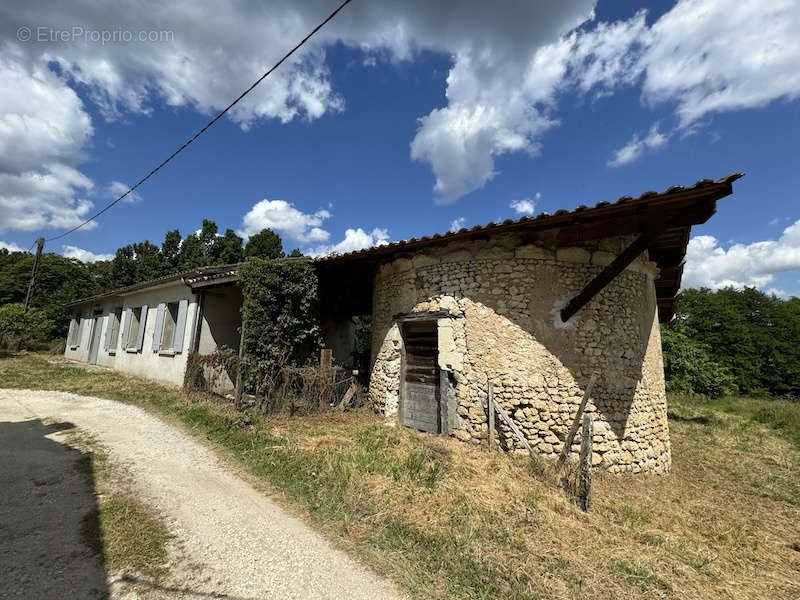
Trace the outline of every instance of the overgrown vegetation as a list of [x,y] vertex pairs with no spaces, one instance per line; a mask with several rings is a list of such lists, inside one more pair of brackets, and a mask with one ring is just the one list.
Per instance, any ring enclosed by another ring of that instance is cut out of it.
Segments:
[[691,392],[719,396],[738,389],[739,393],[749,395],[800,396],[800,298],[785,300],[752,288],[740,290],[730,288],[714,291],[705,288],[684,290],[680,297],[675,321],[663,330],[665,366],[668,389],[686,393]]
[[242,314],[247,361],[245,387],[254,394],[262,396],[276,386],[278,376],[285,367],[300,367],[308,365],[317,358],[321,345],[321,332],[319,322],[319,296],[317,275],[312,265],[302,261],[279,261],[255,257],[247,260],[239,270],[239,280],[243,296]]
[[30,309],[26,314],[23,303],[0,305],[0,349],[10,349],[14,350],[27,349],[34,347],[36,343],[47,339],[51,328],[51,324],[43,310],[39,309]]
[[495,454],[456,441],[389,426],[368,412],[326,413],[291,418],[266,417],[253,410],[242,412],[205,396],[185,394],[117,373],[90,373],[77,369],[60,369],[38,356],[0,358],[0,386],[63,390],[133,403],[177,422],[230,457],[339,544],[419,597],[430,598],[755,598],[796,598],[800,593],[800,551],[800,473],[800,448],[792,431],[800,416],[800,404],[756,398],[702,399],[678,396],[669,399],[674,470],[665,477],[596,475],[592,511],[586,515],[538,477],[536,465],[520,457]]

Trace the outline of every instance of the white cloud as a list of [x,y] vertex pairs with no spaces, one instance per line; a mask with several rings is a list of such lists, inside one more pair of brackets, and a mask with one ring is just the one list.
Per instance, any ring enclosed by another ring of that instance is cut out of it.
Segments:
[[5,249],[11,252],[22,252],[24,249],[20,247],[15,243],[11,242],[7,242],[0,240],[0,249]]
[[343,240],[336,244],[330,245],[321,245],[306,251],[306,254],[313,256],[320,256],[334,253],[341,254],[371,247],[383,245],[389,242],[388,229],[375,228],[371,232],[367,232],[360,228],[353,229],[349,228],[345,232],[345,236]]
[[756,242],[749,244],[733,244],[727,250],[719,245],[718,240],[712,236],[705,235],[692,238],[688,245],[683,278],[683,287],[706,287],[717,289],[728,286],[738,287],[751,286],[762,288],[772,282],[776,273],[796,270],[800,270],[800,219],[784,231],[779,239]]
[[283,200],[270,200],[264,199],[254,205],[243,218],[239,235],[246,238],[259,232],[265,228],[269,228],[285,237],[303,243],[315,243],[328,241],[330,233],[321,228],[322,223],[332,215],[326,210],[322,209],[310,214],[304,213],[296,208],[290,203]]
[[645,137],[640,139],[639,134],[634,134],[630,141],[624,146],[615,152],[614,156],[607,164],[613,167],[621,166],[632,162],[641,156],[645,149],[656,149],[661,147],[668,141],[669,136],[661,133],[658,129],[658,123],[655,123]]
[[72,227],[84,220],[93,204],[81,196],[92,189],[93,182],[75,168],[84,158],[83,148],[93,132],[89,117],[76,93],[60,78],[43,66],[32,68],[25,63],[6,48],[0,55],[0,127],[0,231],[10,229],[33,231],[49,227]]
[[[522,199],[511,202],[509,206],[518,214],[530,215],[534,214],[536,203],[533,199],[527,198],[526,199]],[[537,196],[541,196],[538,193]]]
[[454,232],[464,228],[466,221],[465,217],[458,217],[452,221],[450,225],[449,231]]
[[780,220],[780,218],[776,218],[778,217],[774,218],[768,222],[768,225],[772,226],[778,224]]
[[797,67],[800,55],[800,4],[794,0],[775,0],[768,2],[743,2],[736,0],[683,0],[655,22],[645,38],[647,48],[641,58],[641,67],[646,73],[643,90],[646,99],[652,102],[677,101],[677,113],[682,125],[690,124],[708,113],[762,106],[779,98],[795,99],[800,95],[800,71]]
[[377,65],[377,61],[376,57],[372,56],[368,56],[363,60],[362,65],[365,67],[374,67]]
[[[107,188],[107,194],[110,199],[116,199],[126,192],[127,192],[130,187],[129,185],[118,181],[112,181]],[[137,192],[133,191],[124,198],[121,202],[136,203],[142,200],[142,196]]]
[[[376,55],[394,62],[412,60],[424,50],[451,56],[445,104],[422,116],[410,147],[410,156],[431,166],[437,200],[448,203],[485,185],[497,175],[496,159],[511,152],[540,153],[542,133],[558,125],[558,99],[565,90],[600,96],[614,93],[619,86],[641,85],[644,104],[674,104],[680,128],[688,132],[705,114],[761,106],[779,98],[794,99],[800,96],[800,3],[790,0],[761,3],[736,0],[681,0],[649,26],[643,10],[626,20],[610,23],[595,21],[593,0],[567,0],[555,3],[508,0],[500,11],[490,3],[466,0],[455,10],[447,3],[416,0],[401,2],[377,0],[351,4],[298,54],[231,111],[230,118],[246,130],[264,120],[312,120],[344,108],[344,101],[332,86],[324,49],[337,41],[364,51],[365,67]],[[90,118],[67,83],[80,85],[107,118],[150,112],[155,105],[188,106],[206,114],[220,109],[326,15],[331,5],[321,0],[272,4],[267,12],[257,3],[237,3],[210,19],[205,5],[183,0],[171,2],[115,3],[112,9],[88,0],[64,3],[31,0],[0,5],[0,83],[4,91],[0,106],[0,228],[32,229],[73,225],[92,208],[84,198],[93,183],[77,170],[92,132]],[[78,24],[86,30],[172,30],[167,42],[99,44],[84,40],[18,43],[15,33],[20,26],[35,26],[31,15],[56,26]],[[669,134],[635,135],[610,162],[621,165],[664,143]],[[24,121],[33,133],[20,147]],[[57,64],[63,76],[55,76],[46,65]]]
[[99,254],[71,245],[63,245],[62,248],[64,256],[68,258],[74,258],[84,262],[92,262],[112,260],[115,256],[112,254]]

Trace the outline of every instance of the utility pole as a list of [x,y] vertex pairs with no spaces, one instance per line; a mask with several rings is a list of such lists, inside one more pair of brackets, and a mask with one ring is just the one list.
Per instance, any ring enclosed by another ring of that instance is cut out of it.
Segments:
[[36,281],[37,274],[45,239],[41,237],[36,240],[37,245],[37,249],[33,265],[32,273],[27,292],[24,305],[24,313],[29,310],[31,300]]

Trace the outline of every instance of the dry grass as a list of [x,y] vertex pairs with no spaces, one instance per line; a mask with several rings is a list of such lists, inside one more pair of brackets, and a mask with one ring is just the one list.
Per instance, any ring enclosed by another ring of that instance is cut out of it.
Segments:
[[799,598],[800,586],[800,449],[779,431],[709,403],[700,406],[677,398],[672,404],[673,473],[665,477],[596,475],[592,511],[584,515],[559,489],[550,465],[493,453],[452,440],[390,426],[368,412],[265,418],[255,413],[236,413],[231,407],[201,396],[191,397],[117,374],[92,374],[54,368],[36,357],[0,359],[0,386],[63,389],[131,402],[176,420],[236,461],[330,538],[422,598]]
[[106,568],[113,573],[127,575],[139,575],[156,582],[167,574],[167,546],[170,536],[162,519],[152,508],[140,500],[130,486],[128,478],[122,469],[110,461],[106,450],[93,438],[81,430],[71,429],[62,434],[67,444],[80,451],[87,458],[76,464],[93,482],[97,498],[97,508],[84,518],[83,536],[88,545],[103,556]]

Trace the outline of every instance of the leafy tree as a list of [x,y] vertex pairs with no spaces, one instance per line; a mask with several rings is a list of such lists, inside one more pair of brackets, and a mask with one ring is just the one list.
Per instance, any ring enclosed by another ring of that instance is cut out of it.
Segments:
[[800,300],[785,301],[752,288],[740,290],[729,288],[714,291],[704,288],[698,290],[690,289],[683,292],[680,298],[675,322],[672,327],[687,339],[703,345],[712,361],[732,374],[740,392],[748,394],[783,394],[800,395],[800,331]]
[[271,229],[265,228],[258,233],[250,237],[245,247],[245,257],[256,257],[268,259],[280,258],[284,256],[281,238]]
[[163,275],[165,271],[163,260],[159,247],[146,240],[142,242],[134,244],[134,248],[136,269],[136,281],[139,282],[155,279]]
[[162,262],[164,270],[164,275],[178,273],[181,269],[180,258],[182,239],[180,232],[177,228],[166,233],[161,248]]
[[242,247],[243,239],[239,236],[231,229],[226,229],[225,234],[217,238],[211,248],[211,252],[212,264],[229,264],[238,263],[243,260],[243,251]]
[[300,257],[304,256],[300,250],[298,249],[300,248],[296,248],[292,250],[288,256],[293,258]]
[[708,395],[714,397],[735,393],[737,389],[734,378],[728,368],[717,363],[712,359],[708,348],[703,344],[687,336],[678,328],[666,327],[662,328],[662,339],[667,392],[695,393]]
[[115,256],[112,262],[112,277],[115,287],[124,287],[132,284],[136,282],[137,272],[133,245],[126,245],[116,250]]

